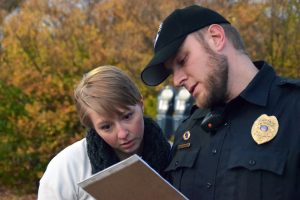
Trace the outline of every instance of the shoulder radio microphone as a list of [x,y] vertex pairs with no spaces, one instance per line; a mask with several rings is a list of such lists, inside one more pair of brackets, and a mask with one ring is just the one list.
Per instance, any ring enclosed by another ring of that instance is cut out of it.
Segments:
[[224,123],[223,110],[223,109],[219,110],[213,110],[208,113],[204,118],[201,123],[201,128],[207,132],[213,132],[217,131],[218,128]]

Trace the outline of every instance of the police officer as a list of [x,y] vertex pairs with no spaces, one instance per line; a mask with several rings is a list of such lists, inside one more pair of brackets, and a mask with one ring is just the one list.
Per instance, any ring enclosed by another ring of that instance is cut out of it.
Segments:
[[174,86],[184,86],[195,99],[197,105],[201,109],[195,109],[189,118],[183,122],[177,130],[177,137],[172,148],[171,160],[166,170],[170,173],[172,183],[191,200],[289,200],[300,199],[300,82],[277,76],[272,67],[264,61],[252,62],[246,52],[241,38],[237,30],[223,16],[212,10],[194,5],[181,9],[177,9],[168,16],[160,26],[155,43],[155,55],[143,71],[141,77],[144,83],[151,86],[159,85],[172,73]]

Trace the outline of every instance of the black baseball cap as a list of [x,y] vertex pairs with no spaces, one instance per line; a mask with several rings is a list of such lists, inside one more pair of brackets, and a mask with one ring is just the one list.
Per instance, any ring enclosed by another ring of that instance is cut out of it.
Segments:
[[181,9],[177,9],[170,14],[161,24],[157,33],[154,45],[154,56],[148,64],[144,69],[141,74],[141,78],[143,82],[147,85],[151,86],[155,86],[159,84],[165,80],[171,72],[162,65],[165,61],[176,53],[188,34],[210,25],[215,24],[229,23],[225,18],[218,13],[210,9],[196,5],[191,6]]

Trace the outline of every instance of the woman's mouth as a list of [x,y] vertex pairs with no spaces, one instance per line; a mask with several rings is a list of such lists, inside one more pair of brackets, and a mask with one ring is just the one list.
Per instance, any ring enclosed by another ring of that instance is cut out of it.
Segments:
[[135,142],[134,139],[129,141],[128,141],[121,144],[122,148],[127,149],[132,148],[130,147],[134,146]]

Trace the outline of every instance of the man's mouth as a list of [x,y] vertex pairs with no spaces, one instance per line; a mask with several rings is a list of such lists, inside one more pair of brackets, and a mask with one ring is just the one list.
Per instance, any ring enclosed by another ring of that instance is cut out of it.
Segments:
[[197,85],[196,83],[195,85],[194,85],[188,89],[188,90],[192,96],[194,96],[194,92]]

